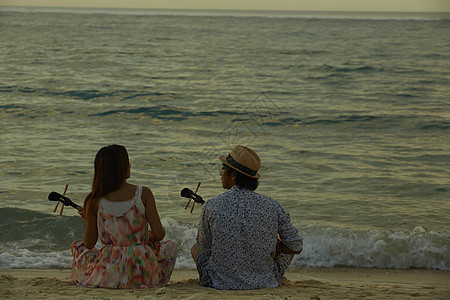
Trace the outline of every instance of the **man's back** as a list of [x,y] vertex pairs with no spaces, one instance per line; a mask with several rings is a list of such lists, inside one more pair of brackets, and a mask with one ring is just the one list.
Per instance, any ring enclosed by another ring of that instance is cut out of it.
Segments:
[[[282,275],[290,260],[290,255],[282,255],[278,262],[274,262],[271,253],[275,248],[278,234],[286,245],[292,249],[299,249],[302,245],[302,240],[296,228],[292,226],[289,215],[278,202],[268,197],[247,189],[240,189],[235,186],[229,191],[207,201],[203,208],[199,228],[199,233],[197,241],[200,251],[206,255],[199,255],[199,263],[207,274],[210,286],[221,289],[250,289],[272,287],[278,286]],[[283,271],[278,273],[279,264],[283,265]]]

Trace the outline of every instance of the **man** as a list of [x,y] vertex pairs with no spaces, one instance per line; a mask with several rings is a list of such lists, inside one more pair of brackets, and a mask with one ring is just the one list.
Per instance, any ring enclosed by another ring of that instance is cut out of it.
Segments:
[[279,286],[284,273],[294,255],[302,251],[302,238],[290,220],[290,216],[276,200],[255,192],[258,186],[259,170],[261,163],[260,159],[254,151],[244,146],[237,146],[226,156],[219,157],[223,164],[221,175],[223,188],[230,190],[207,201],[203,206],[200,219],[196,244],[192,247],[191,252],[193,258],[196,263],[199,276],[202,285],[219,289],[231,289],[236,290],[266,288]]

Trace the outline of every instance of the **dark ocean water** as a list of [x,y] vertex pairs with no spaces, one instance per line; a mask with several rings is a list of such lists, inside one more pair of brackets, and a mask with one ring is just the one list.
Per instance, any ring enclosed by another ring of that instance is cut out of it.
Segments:
[[194,242],[200,207],[189,215],[178,192],[185,186],[192,188],[201,180],[200,194],[206,199],[221,193],[218,156],[225,154],[236,144],[245,144],[255,149],[262,159],[260,192],[272,196],[283,204],[304,237],[306,250],[292,262],[297,266],[354,266],[361,267],[450,269],[450,263],[450,162],[450,16],[446,14],[393,14],[242,12],[27,9],[0,8],[0,130],[1,134],[0,237],[0,267],[70,267],[69,242],[81,238],[83,223],[72,209],[66,208],[62,217],[52,213],[54,204],[46,200],[50,191],[61,191],[69,183],[68,196],[80,205],[90,189],[93,159],[99,147],[113,143],[124,144],[129,151],[132,165],[131,182],[148,186],[153,190],[168,236],[180,244],[179,268],[193,268],[188,250]]

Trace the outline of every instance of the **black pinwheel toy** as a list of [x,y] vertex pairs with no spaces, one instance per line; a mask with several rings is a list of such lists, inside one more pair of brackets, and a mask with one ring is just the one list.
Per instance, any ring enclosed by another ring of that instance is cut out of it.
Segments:
[[56,192],[51,192],[48,196],[48,200],[51,201],[58,201],[62,203],[62,204],[66,206],[70,206],[76,209],[81,209],[82,207],[74,203],[71,199]]
[[184,188],[181,192],[181,196],[187,198],[189,198],[189,200],[185,207],[185,209],[187,209],[192,199],[194,201],[191,208],[190,213],[192,213],[194,208],[196,202],[197,203],[204,204],[205,202],[201,196],[197,194],[196,194],[200,186],[201,182],[198,182],[197,188],[196,188],[195,192],[194,192],[188,188]]

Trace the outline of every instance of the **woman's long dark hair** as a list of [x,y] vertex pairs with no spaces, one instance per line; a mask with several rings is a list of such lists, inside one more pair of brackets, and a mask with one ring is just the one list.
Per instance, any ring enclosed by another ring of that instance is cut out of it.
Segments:
[[85,208],[87,202],[93,199],[97,200],[101,197],[109,193],[118,189],[127,178],[128,171],[130,166],[128,154],[126,148],[120,145],[111,145],[100,148],[96,155],[94,163],[94,174],[91,192],[87,196],[85,200]]

